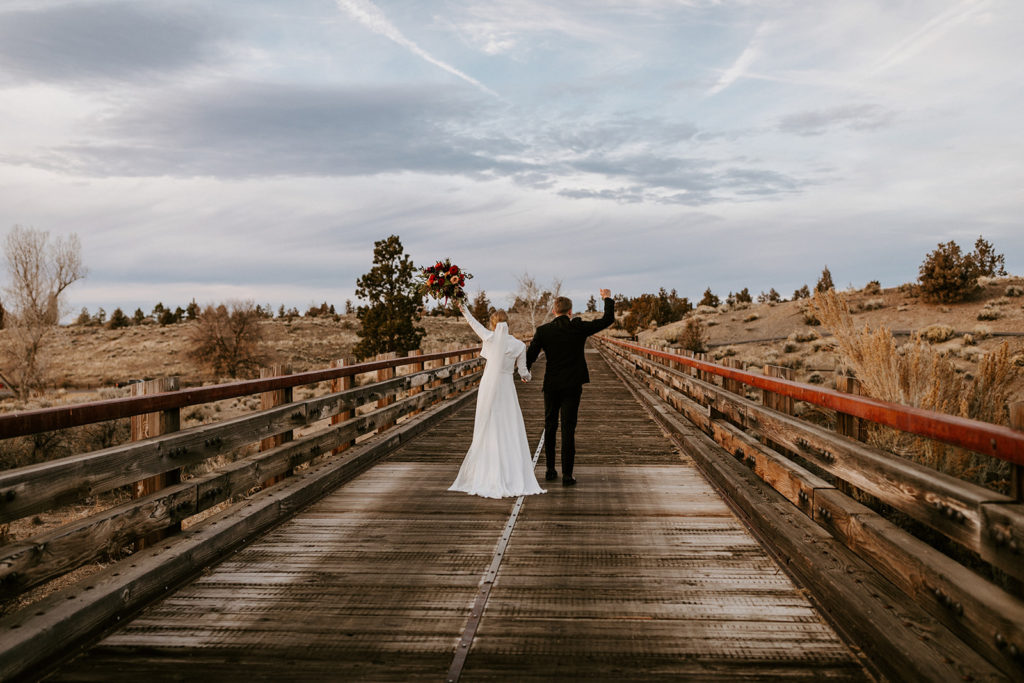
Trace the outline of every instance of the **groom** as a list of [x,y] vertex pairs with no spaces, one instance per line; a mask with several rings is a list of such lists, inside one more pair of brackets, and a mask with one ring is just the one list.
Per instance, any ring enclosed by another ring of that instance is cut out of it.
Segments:
[[554,480],[559,475],[555,469],[555,445],[559,419],[561,415],[563,486],[571,486],[577,484],[573,474],[575,451],[575,430],[583,384],[590,382],[584,354],[584,348],[588,337],[610,326],[614,321],[614,302],[608,289],[601,289],[600,294],[604,301],[604,315],[600,320],[586,321],[572,317],[572,301],[565,297],[556,297],[553,308],[554,320],[537,328],[527,352],[526,362],[529,369],[543,350],[547,363],[544,380],[546,480]]

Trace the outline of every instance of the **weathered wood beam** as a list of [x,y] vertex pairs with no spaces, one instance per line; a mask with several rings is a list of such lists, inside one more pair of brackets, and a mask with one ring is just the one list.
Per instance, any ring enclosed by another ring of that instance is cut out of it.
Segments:
[[[637,355],[615,352],[642,375],[681,392],[703,406],[704,412],[710,408],[746,429],[750,435],[763,437],[796,453],[830,473],[927,525],[974,552],[982,553],[1001,569],[1018,578],[1024,578],[1024,562],[1009,547],[998,549],[993,541],[1006,535],[1006,531],[985,526],[992,513],[982,515],[983,506],[1013,505],[1015,501],[1011,498],[934,470],[924,465],[898,457],[815,425],[767,408],[747,399]],[[1017,517],[1007,516],[1001,525],[1011,524],[1010,537],[1024,540],[1024,526],[1016,526]]]
[[399,417],[430,405],[432,401],[472,386],[477,379],[473,376],[468,376],[326,429],[298,440],[291,441],[232,463],[221,470],[167,488],[64,526],[36,537],[0,548],[0,596],[11,596],[112,553],[136,537],[167,527],[261,485],[268,480],[285,475],[297,466],[367,433],[378,431]]
[[697,427],[684,420],[635,379],[622,375],[683,452],[690,456],[766,546],[770,547],[783,564],[815,597],[839,629],[868,655],[869,660],[890,681],[954,680],[1005,681],[1007,676],[955,635],[856,554],[804,514]]
[[435,380],[448,380],[456,369],[478,365],[482,360],[474,359],[463,364],[448,366],[401,377],[378,384],[364,386],[263,411],[140,441],[11,470],[0,473],[0,524],[117,488],[173,469],[203,461],[244,445],[302,426],[322,420],[370,401]]
[[22,611],[0,618],[0,680],[10,680],[31,675],[37,677],[75,651],[77,647],[107,629],[119,619],[164,594],[217,560],[353,477],[401,445],[460,408],[476,395],[470,390],[388,431],[287,479],[278,486],[257,493],[246,502],[211,518],[157,548],[133,556],[76,585],[52,595]]

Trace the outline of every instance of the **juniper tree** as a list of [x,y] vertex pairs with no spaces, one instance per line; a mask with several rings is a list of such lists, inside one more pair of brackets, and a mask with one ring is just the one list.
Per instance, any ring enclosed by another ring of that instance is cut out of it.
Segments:
[[113,312],[108,323],[108,327],[111,329],[115,329],[127,327],[131,324],[131,320],[126,316],[122,309],[118,307]]
[[825,292],[831,289],[834,289],[834,283],[829,269],[826,264],[815,287],[815,292]]
[[718,296],[713,293],[709,286],[705,291],[701,300],[698,305],[716,307],[720,305],[720,300]]
[[481,290],[475,297],[471,306],[470,311],[474,318],[486,324],[488,318],[494,310],[487,296],[485,291]]
[[388,352],[405,352],[419,348],[420,342],[425,335],[424,328],[415,326],[423,311],[423,300],[415,280],[416,269],[410,257],[405,252],[398,235],[391,235],[387,239],[375,241],[373,267],[356,282],[356,296],[368,302],[367,306],[358,306],[356,314],[361,326],[357,333],[362,338],[352,351],[360,359],[366,359],[376,354]]

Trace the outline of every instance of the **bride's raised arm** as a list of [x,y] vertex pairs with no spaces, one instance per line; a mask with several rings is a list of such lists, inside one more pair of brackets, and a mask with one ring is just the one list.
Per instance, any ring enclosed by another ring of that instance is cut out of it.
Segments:
[[459,303],[459,310],[470,325],[473,330],[483,342],[491,336],[492,332],[474,318],[464,303]]

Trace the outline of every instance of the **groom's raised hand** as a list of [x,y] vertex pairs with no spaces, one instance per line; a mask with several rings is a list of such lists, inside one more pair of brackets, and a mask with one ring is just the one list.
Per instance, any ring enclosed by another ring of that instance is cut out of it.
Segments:
[[606,298],[610,298],[611,294],[610,293],[610,289],[601,289],[600,288],[599,293],[602,299]]

